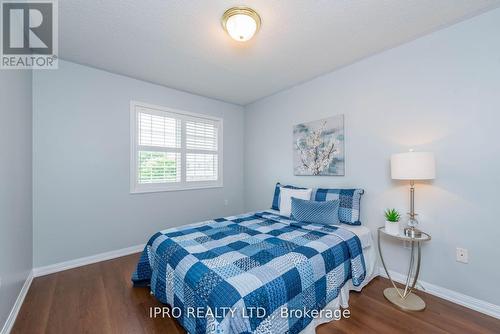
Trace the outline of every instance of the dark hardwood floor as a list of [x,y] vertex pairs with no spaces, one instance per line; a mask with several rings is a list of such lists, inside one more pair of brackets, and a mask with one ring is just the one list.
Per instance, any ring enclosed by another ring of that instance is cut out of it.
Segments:
[[[148,288],[132,288],[130,276],[140,255],[136,254],[120,258],[37,278],[33,282],[11,333],[71,333],[161,333],[176,334],[185,333],[176,321],[166,318],[150,319],[149,314],[149,307],[163,306],[151,296]],[[350,303],[351,318],[324,324],[317,329],[317,334],[350,333],[500,333],[500,320],[495,319],[427,294],[419,292],[429,306],[423,312],[407,313],[401,311],[385,300],[382,294],[383,289],[390,285],[386,279],[376,278],[360,293],[351,292]]]

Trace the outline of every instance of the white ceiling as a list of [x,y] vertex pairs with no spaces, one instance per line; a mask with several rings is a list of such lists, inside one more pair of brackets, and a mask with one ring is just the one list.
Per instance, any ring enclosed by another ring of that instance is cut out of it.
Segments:
[[[59,0],[59,56],[64,59],[189,92],[243,105],[376,53],[395,46],[500,5],[500,0],[286,0],[255,0],[249,1],[195,0]],[[241,44],[230,39],[221,28],[220,17],[226,9],[235,5],[248,5],[258,11],[263,20],[260,32],[249,42]]]

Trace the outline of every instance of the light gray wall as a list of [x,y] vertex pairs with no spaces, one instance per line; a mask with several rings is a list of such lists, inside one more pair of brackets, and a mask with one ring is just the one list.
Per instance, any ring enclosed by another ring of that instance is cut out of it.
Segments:
[[0,277],[1,281],[0,292],[0,329],[2,328],[28,275],[32,268],[32,76],[31,71],[21,70],[0,70],[0,192]]
[[[34,76],[34,124],[34,267],[46,265],[145,243],[154,232],[170,227],[243,211],[243,107],[174,90],[68,62],[61,61],[58,71],[35,71]],[[130,99],[224,118],[224,188],[142,194],[129,194],[130,150],[129,144],[130,126]],[[228,206],[223,204],[227,198]]]
[[[389,174],[389,158],[392,153],[414,149],[435,152],[437,159],[437,178],[434,183],[418,184],[416,191],[416,208],[421,220],[421,228],[432,235],[432,241],[424,247],[422,280],[500,305],[500,290],[492,286],[500,280],[500,270],[498,266],[500,226],[497,218],[500,183],[500,42],[500,9],[498,9],[331,73],[247,106],[245,116],[245,197],[247,209],[268,208],[271,204],[274,182],[279,181],[306,186],[341,187],[360,187],[366,190],[362,203],[362,221],[374,231],[385,222],[382,215],[384,208],[395,207],[407,212],[408,184],[391,182]],[[292,125],[326,117],[345,113],[346,153],[346,177],[294,177],[292,167]],[[399,245],[384,241],[390,268],[402,273],[406,271],[408,251]],[[455,250],[457,246],[469,249],[470,264],[462,264],[455,262]]]

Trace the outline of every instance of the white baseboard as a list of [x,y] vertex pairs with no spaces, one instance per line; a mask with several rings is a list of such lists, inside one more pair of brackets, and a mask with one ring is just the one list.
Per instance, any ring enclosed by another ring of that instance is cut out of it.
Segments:
[[33,279],[33,271],[30,271],[17,298],[7,319],[0,333],[1,334],[7,334],[11,331],[25,298],[30,287]]
[[46,266],[38,267],[33,269],[33,276],[38,277],[43,276],[62,271],[78,267],[112,259],[128,255],[139,252],[143,250],[145,245],[141,244],[142,245],[138,245],[126,248],[103,253],[58,263]]
[[[417,287],[420,290],[430,294],[436,296],[454,303],[474,310],[496,318],[500,320],[500,306],[451,290],[426,282],[419,280]],[[394,281],[404,284],[406,280],[406,275],[389,270],[389,273]],[[379,275],[388,278],[383,268],[379,268]]]
[[12,309],[0,333],[1,334],[9,334],[12,328],[34,277],[38,277],[86,265],[108,260],[143,251],[145,244],[138,245],[113,251],[103,253],[68,261],[63,262],[41,267],[35,268],[29,273]]

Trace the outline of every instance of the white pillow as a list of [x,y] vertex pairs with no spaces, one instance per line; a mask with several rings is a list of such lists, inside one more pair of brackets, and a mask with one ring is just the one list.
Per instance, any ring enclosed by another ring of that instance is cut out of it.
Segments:
[[311,198],[312,189],[293,189],[281,187],[280,192],[280,215],[290,217],[291,213],[291,199],[292,197],[305,200],[310,200]]

